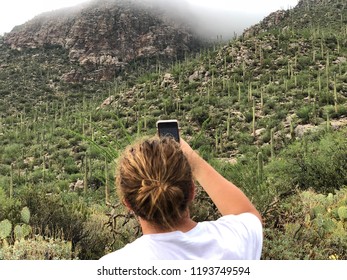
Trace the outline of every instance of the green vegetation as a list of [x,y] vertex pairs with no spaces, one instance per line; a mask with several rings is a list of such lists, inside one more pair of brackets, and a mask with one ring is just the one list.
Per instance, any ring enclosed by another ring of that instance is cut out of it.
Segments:
[[[155,134],[155,122],[161,118],[174,118],[180,121],[181,133],[194,148],[227,178],[243,189],[261,212],[265,221],[264,259],[347,259],[346,193],[347,189],[347,38],[347,7],[343,0],[317,0],[313,1],[301,1],[297,8],[285,12],[285,18],[270,27],[260,23],[260,32],[256,27],[253,35],[239,37],[225,45],[203,50],[199,54],[174,63],[168,68],[162,66],[152,73],[145,73],[138,63],[131,75],[119,76],[113,81],[66,83],[61,78],[63,74],[77,68],[82,74],[86,70],[70,61],[65,50],[58,47],[12,50],[0,39],[0,259],[96,259],[134,239],[140,233],[134,219],[120,205],[114,187],[114,172],[118,156],[122,149],[138,137]],[[197,221],[216,218],[219,214],[204,192],[200,188],[192,212]]]

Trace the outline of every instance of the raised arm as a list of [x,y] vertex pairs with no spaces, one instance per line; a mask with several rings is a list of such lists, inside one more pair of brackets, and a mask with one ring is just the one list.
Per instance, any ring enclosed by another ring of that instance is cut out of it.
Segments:
[[180,141],[181,147],[189,162],[192,168],[193,176],[200,184],[215,204],[222,215],[247,213],[251,213],[255,215],[262,221],[262,219],[260,214],[255,207],[243,192],[231,182],[226,179],[220,174],[208,163],[201,157],[181,138]]

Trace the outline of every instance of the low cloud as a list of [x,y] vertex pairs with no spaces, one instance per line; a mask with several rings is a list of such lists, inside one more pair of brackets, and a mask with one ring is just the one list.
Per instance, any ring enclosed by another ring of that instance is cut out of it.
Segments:
[[[246,0],[236,3],[230,0],[211,0],[207,1],[187,0],[91,0],[87,0],[82,4],[80,4],[73,8],[69,7],[55,12],[65,13],[68,14],[74,11],[90,6],[101,5],[107,3],[116,3],[123,2],[127,4],[132,3],[139,5],[143,4],[152,6],[153,8],[158,7],[164,10],[170,16],[181,22],[185,23],[192,27],[197,34],[210,39],[219,39],[228,40],[232,38],[236,35],[240,35],[247,28],[259,22],[272,11],[270,6],[274,7],[274,3],[287,2],[299,0],[267,0],[261,3],[253,0]],[[253,3],[253,5],[246,5],[249,3]]]
[[162,8],[171,16],[188,24],[200,35],[210,39],[218,39],[228,40],[232,38],[236,35],[240,35],[247,28],[259,22],[267,15],[265,11],[261,12],[235,10],[230,6],[227,7],[223,6],[213,6],[213,7],[204,5],[196,4],[188,0],[177,0],[173,1],[157,0],[133,0],[137,3],[145,3]]

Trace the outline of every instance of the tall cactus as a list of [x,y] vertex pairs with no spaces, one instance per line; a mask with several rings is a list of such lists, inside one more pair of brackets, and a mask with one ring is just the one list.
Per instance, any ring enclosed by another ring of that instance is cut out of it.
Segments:
[[334,105],[335,113],[339,112],[338,111],[338,102],[337,93],[336,78],[336,73],[334,76]]
[[105,156],[105,200],[106,204],[108,204],[110,200],[109,198],[110,196],[109,184],[108,171],[108,166],[107,159]]
[[258,169],[257,167],[258,180],[260,184],[263,180],[263,157],[262,152],[258,152],[257,157]]
[[13,183],[14,179],[13,181],[14,173],[14,165],[12,162],[10,172],[10,199],[14,198],[13,197],[14,189],[14,181]]
[[218,129],[216,129],[215,134],[215,148],[216,152],[218,152],[219,142],[219,134]]
[[261,90],[260,94],[261,92],[260,102],[261,110],[263,110],[264,106],[264,97],[263,90]]
[[231,137],[230,136],[230,131],[231,121],[230,110],[228,110],[227,125],[227,138]]
[[270,131],[270,142],[271,158],[275,157],[274,156],[274,130],[273,127]]
[[45,183],[46,169],[46,165],[45,156],[43,153],[43,157],[42,170],[42,185],[46,184]]
[[251,81],[249,84],[248,91],[248,100],[249,102],[253,100],[252,85]]
[[295,137],[294,125],[292,120],[290,120],[290,138],[293,140]]
[[329,52],[327,52],[326,59],[326,63],[325,67],[326,73],[326,84],[328,92],[329,90],[329,82],[330,84],[329,77],[329,72],[330,74],[329,68],[330,70],[330,65]]
[[83,186],[84,188],[83,189],[85,194],[87,192],[88,182],[88,164],[87,153],[85,153],[84,162],[84,175]]
[[255,129],[255,118],[256,120],[255,112],[256,114],[255,109],[255,100],[253,96],[253,100],[252,113],[252,133],[254,138],[256,136]]
[[239,82],[238,84],[238,102],[240,102],[241,98],[241,86]]

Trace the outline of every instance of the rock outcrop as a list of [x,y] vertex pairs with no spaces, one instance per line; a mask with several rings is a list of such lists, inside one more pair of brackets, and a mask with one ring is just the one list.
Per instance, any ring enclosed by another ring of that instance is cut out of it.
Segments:
[[[15,49],[28,48],[35,48],[53,45],[61,46],[68,50],[70,60],[78,62],[89,73],[93,73],[95,79],[110,79],[129,64],[134,61],[161,58],[175,59],[183,56],[185,52],[190,52],[198,49],[203,43],[186,24],[184,24],[175,17],[170,16],[169,7],[155,5],[154,2],[144,0],[140,1],[128,0],[96,0],[79,6],[59,10],[42,14],[22,25],[16,27],[9,33],[5,34],[4,38],[5,42]],[[65,74],[63,78],[69,81],[80,79],[80,75],[74,72]]]

